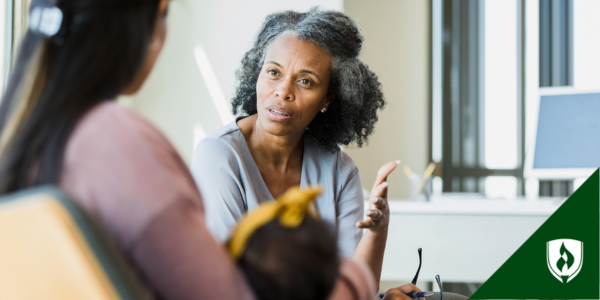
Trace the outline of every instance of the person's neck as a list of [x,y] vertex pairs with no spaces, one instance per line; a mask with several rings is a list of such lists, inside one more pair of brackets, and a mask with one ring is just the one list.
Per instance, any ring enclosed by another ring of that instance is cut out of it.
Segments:
[[254,159],[260,161],[261,164],[280,171],[284,173],[295,164],[302,161],[303,137],[303,133],[293,134],[295,135],[278,136],[270,134],[262,127],[256,115],[248,117],[251,124],[250,131],[246,134],[242,131],[246,139],[249,148],[254,157]]

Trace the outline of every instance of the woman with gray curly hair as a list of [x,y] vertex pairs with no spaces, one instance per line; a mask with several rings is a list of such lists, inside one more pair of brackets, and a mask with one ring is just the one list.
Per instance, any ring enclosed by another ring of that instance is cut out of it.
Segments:
[[[216,131],[197,145],[191,168],[197,183],[204,196],[208,226],[218,240],[225,241],[231,228],[242,218],[245,212],[255,209],[261,202],[272,201],[292,186],[321,185],[325,189],[315,202],[321,218],[337,228],[338,246],[341,253],[364,262],[372,271],[378,284],[380,277],[389,219],[386,177],[397,167],[397,162],[390,162],[380,169],[370,197],[370,208],[364,221],[363,188],[359,171],[354,161],[338,147],[352,143],[362,146],[372,132],[377,118],[377,110],[383,108],[385,103],[378,78],[358,57],[364,39],[354,21],[344,13],[313,8],[305,13],[286,11],[268,15],[252,47],[242,59],[242,66],[237,72],[238,86],[232,102],[234,114],[246,115]],[[405,292],[421,290],[411,285],[404,287]]]

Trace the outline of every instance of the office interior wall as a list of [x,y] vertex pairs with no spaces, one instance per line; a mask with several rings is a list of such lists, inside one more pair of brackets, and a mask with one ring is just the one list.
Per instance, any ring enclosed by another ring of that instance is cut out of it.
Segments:
[[[138,94],[132,97],[122,97],[120,101],[133,107],[149,119],[163,131],[181,154],[187,163],[191,161],[195,139],[212,132],[223,125],[223,109],[229,109],[229,99],[233,96],[235,80],[234,74],[244,53],[248,50],[254,37],[268,13],[289,9],[305,11],[317,5],[325,9],[342,10],[342,0],[324,0],[290,1],[266,0],[253,1],[237,0],[179,0],[170,2],[168,21],[168,36],[162,52],[152,73]],[[200,50],[202,72],[197,62],[194,52],[198,45]]]
[[349,147],[345,149],[359,165],[364,187],[370,190],[373,184],[379,167],[386,162],[398,159],[402,161],[400,167],[389,177],[390,197],[409,198],[409,183],[402,169],[402,165],[408,165],[412,170],[422,174],[428,164],[429,154],[429,135],[430,121],[429,117],[430,83],[430,1],[412,0],[379,0],[375,1],[345,0],[344,10],[358,21],[366,40],[361,57],[379,77],[388,105],[379,115],[379,119],[369,145],[360,149]]

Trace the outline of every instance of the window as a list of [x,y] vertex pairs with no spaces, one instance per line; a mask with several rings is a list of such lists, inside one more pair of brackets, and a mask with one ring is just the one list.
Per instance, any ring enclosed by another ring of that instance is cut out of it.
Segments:
[[0,91],[4,92],[4,87],[9,74],[11,65],[19,48],[20,43],[27,30],[28,18],[28,13],[31,0],[8,0],[1,4],[0,5]]
[[600,10],[600,0],[557,0],[553,1],[519,0],[432,0],[432,99],[431,114],[432,160],[442,164],[441,183],[443,192],[479,192],[491,197],[511,197],[541,194],[545,186],[562,186],[568,195],[572,192],[572,183],[524,181],[523,168],[528,133],[535,127],[526,122],[534,109],[539,86],[574,86],[582,88],[600,88],[600,30],[600,19],[596,18]]
[[[443,192],[487,192],[488,196],[509,197],[523,193],[524,185],[520,166],[523,158],[522,143],[523,134],[521,129],[523,124],[520,74],[522,67],[519,60],[521,53],[521,0],[491,0],[481,1],[437,0],[432,5],[434,15],[431,20],[442,19],[441,24],[433,23],[433,38],[441,36],[439,40],[432,40],[433,89],[432,120],[443,120],[432,125],[432,141],[432,160],[442,162]],[[498,188],[507,184],[514,188]]]
[[7,60],[5,56],[6,50],[7,41],[6,43],[7,37],[6,33],[7,13],[8,1],[6,3],[0,4],[0,94],[4,91],[6,73],[5,66],[5,62]]

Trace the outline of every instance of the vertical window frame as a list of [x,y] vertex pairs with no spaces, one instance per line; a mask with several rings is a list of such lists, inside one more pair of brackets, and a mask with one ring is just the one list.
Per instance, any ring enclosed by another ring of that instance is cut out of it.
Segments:
[[[494,169],[486,168],[484,158],[485,148],[484,144],[485,138],[484,116],[485,110],[483,94],[485,87],[483,82],[485,37],[483,32],[485,1],[453,0],[440,0],[442,8],[443,24],[441,37],[443,46],[441,63],[442,67],[442,145],[441,176],[443,180],[442,192],[472,192],[485,193],[485,178],[489,176],[511,176],[517,178],[517,196],[525,196],[525,181],[523,177],[523,170],[525,150],[525,61],[525,1],[517,0],[517,75],[517,129],[517,148],[518,166],[513,169]],[[465,134],[476,135],[475,150],[475,166],[465,164],[464,157]],[[469,120],[462,119],[463,102],[466,97],[475,107],[477,114]],[[461,46],[470,48],[470,53],[477,53],[477,58],[461,50]],[[466,184],[474,178],[478,182],[473,189],[467,188],[473,184]],[[476,124],[475,134],[466,127],[470,124]],[[469,59],[467,68],[461,62],[465,57]],[[475,27],[478,33],[469,32],[469,27]],[[431,109],[431,119],[435,117]],[[460,38],[469,35],[469,39]],[[435,103],[432,96],[432,108]],[[432,56],[432,62],[437,61]],[[431,140],[431,145],[437,143]],[[432,31],[437,29],[432,26]],[[438,36],[434,32],[432,36]]]

